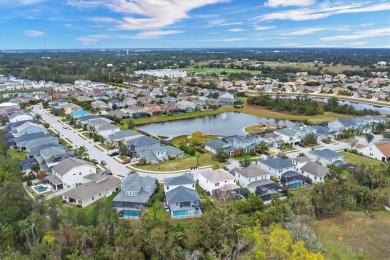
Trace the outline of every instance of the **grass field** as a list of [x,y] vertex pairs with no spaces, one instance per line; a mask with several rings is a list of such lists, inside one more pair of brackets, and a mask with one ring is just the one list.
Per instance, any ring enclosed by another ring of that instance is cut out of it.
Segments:
[[260,125],[254,125],[250,126],[244,128],[245,132],[247,132],[249,134],[257,134],[262,133],[264,132],[266,128]]
[[339,152],[344,156],[344,162],[345,160],[348,164],[349,163],[356,165],[365,164],[379,165],[381,162],[377,160],[372,159],[364,156],[348,152],[343,152]]
[[27,156],[26,152],[22,151],[18,151],[17,149],[11,148],[9,149],[8,149],[7,153],[9,157],[9,158],[17,160],[22,160],[26,158]]
[[[156,171],[171,172],[169,171],[185,170],[190,168],[196,166],[197,162],[197,158],[194,156],[186,156],[186,157],[173,160],[171,160],[165,161],[160,164],[149,165],[141,166],[137,166],[135,167],[145,170]],[[199,159],[199,165],[197,166],[203,166],[212,165],[215,161],[210,153],[206,153],[204,154],[200,154]]]
[[[389,259],[390,253],[390,237],[389,233],[390,229],[390,213],[385,211],[381,211],[377,212],[373,212],[375,219],[368,217],[364,212],[348,212],[346,219],[345,214],[332,218],[316,221],[313,224],[315,231],[324,245],[324,253],[325,258],[334,260],[341,259]],[[339,235],[343,237],[342,241],[337,240]],[[359,258],[360,256],[364,258]]]

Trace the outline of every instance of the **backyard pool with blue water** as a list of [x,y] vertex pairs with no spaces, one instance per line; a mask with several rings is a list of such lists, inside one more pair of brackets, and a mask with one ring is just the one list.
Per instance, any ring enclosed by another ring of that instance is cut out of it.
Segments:
[[137,217],[141,216],[140,215],[138,211],[130,210],[123,210],[121,211],[120,212],[120,216],[126,218]]

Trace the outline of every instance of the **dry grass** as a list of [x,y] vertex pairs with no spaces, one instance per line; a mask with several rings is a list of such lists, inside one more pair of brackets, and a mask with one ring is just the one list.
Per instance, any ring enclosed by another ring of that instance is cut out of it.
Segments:
[[249,126],[244,129],[248,134],[256,134],[263,133],[265,131],[266,127],[259,125],[251,125],[253,126]]
[[[390,237],[389,233],[390,229],[390,213],[385,211],[381,211],[379,212],[374,212],[376,219],[372,219],[362,212],[349,212],[345,219],[345,214],[333,218],[317,221],[313,223],[315,229],[320,239],[324,244],[324,254],[327,259],[358,259],[358,256],[364,256],[364,259],[389,259],[390,253]],[[343,236],[343,240],[339,242],[338,238],[339,234]]]

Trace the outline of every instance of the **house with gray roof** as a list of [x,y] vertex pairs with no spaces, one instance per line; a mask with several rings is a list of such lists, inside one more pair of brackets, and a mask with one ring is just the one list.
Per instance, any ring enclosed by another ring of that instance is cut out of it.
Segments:
[[114,176],[97,174],[96,173],[83,176],[86,182],[81,184],[70,190],[62,194],[63,200],[67,202],[75,205],[79,205],[82,207],[86,207],[91,204],[102,198],[104,198],[114,192],[118,191],[120,186],[121,182],[119,178]]
[[329,149],[316,149],[308,152],[308,157],[312,159],[313,161],[321,163],[322,165],[326,165],[331,164],[336,161],[341,160],[339,161],[343,161],[343,155],[337,152],[333,151]]
[[48,133],[44,126],[38,124],[30,121],[22,121],[24,122],[23,124],[16,127],[11,132],[15,138],[23,135],[37,133],[43,133],[47,134]]
[[111,206],[116,209],[119,213],[121,217],[126,218],[139,218],[142,209],[146,207],[155,191],[156,187],[156,179],[149,176],[142,177],[136,174],[130,174],[122,181],[121,186],[121,190],[113,200]]
[[121,131],[110,134],[107,138],[110,143],[117,143],[115,142],[121,141],[124,143],[125,143],[130,140],[143,136],[142,134],[136,131],[130,130],[121,130]]
[[208,141],[204,143],[204,148],[210,152],[214,154],[220,149],[227,148],[229,145],[225,142],[219,139],[214,139],[209,141]]
[[278,158],[271,158],[273,159],[262,160],[258,162],[258,166],[262,169],[268,172],[273,176],[279,179],[281,178],[282,174],[288,171],[292,171],[296,170],[296,166],[289,160],[286,160]]
[[308,162],[303,166],[299,169],[302,174],[307,177],[311,179],[313,183],[322,182],[324,181],[324,179],[329,172],[329,168],[327,167],[314,162],[310,162],[312,161]]
[[49,136],[45,138],[43,138],[30,140],[22,143],[20,147],[22,148],[24,147],[27,152],[29,152],[36,147],[46,144],[59,144],[59,142],[57,138],[53,136]]
[[75,187],[84,183],[88,182],[88,179],[83,178],[89,174],[93,174],[97,172],[95,165],[89,162],[74,157],[70,157],[63,160],[52,168],[52,175],[47,176],[48,183],[52,185],[53,189],[58,190],[65,187]]
[[179,176],[172,177],[166,178],[164,180],[164,191],[165,193],[176,188],[180,186],[183,186],[191,189],[195,189],[195,181],[193,177],[190,173],[186,173]]
[[39,165],[38,161],[34,158],[33,157],[31,158],[27,158],[23,160],[20,160],[19,163],[22,171],[25,172],[29,172],[31,171],[31,167],[36,164],[37,165]]
[[181,218],[188,218],[200,216],[202,215],[202,210],[200,201],[200,197],[195,189],[188,188],[184,186],[179,186],[165,193],[166,198],[166,202],[170,212],[171,217],[176,219]]
[[233,172],[235,180],[235,182],[240,184],[241,186],[249,188],[251,192],[255,192],[254,191],[256,187],[256,182],[261,180],[270,179],[271,175],[271,173],[265,170],[254,165],[250,165],[250,166],[240,169],[242,168],[234,168],[232,172]]

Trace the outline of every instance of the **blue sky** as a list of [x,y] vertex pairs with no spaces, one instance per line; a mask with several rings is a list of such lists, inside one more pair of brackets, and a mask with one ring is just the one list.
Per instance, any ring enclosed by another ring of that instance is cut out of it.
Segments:
[[235,47],[340,47],[360,48],[365,47],[390,48],[390,2],[382,0],[372,1],[358,1],[342,0],[338,1],[306,0],[269,0],[265,1],[253,0],[0,0],[0,49],[41,49],[46,41],[46,47],[51,49],[68,48],[172,48]]

